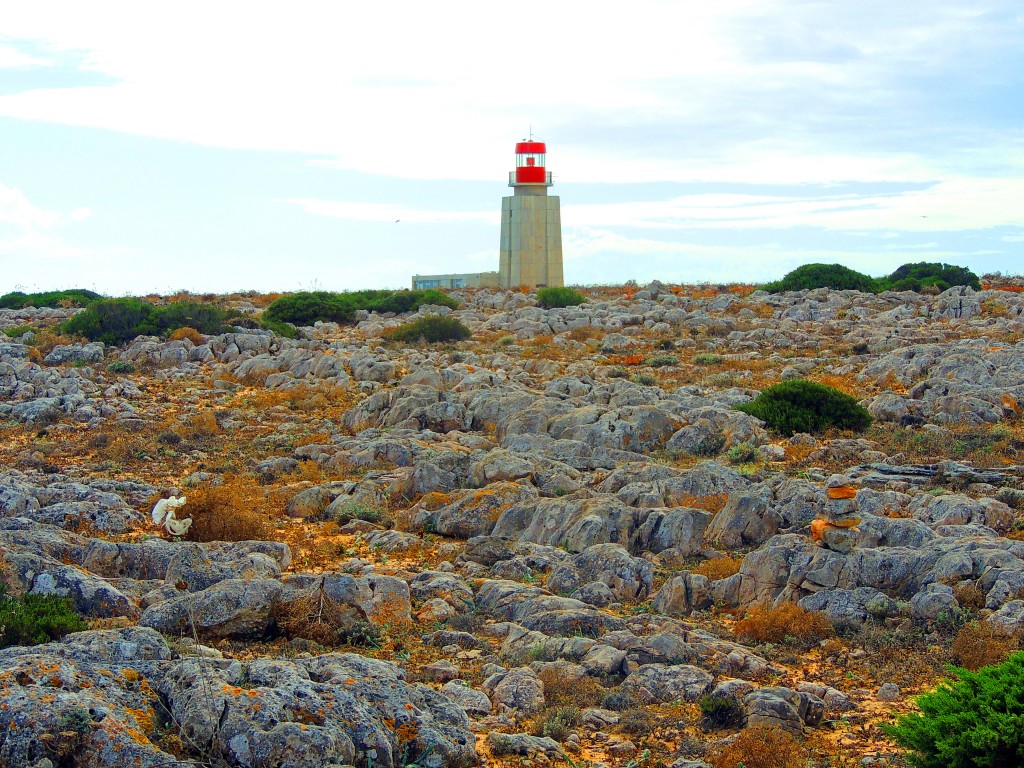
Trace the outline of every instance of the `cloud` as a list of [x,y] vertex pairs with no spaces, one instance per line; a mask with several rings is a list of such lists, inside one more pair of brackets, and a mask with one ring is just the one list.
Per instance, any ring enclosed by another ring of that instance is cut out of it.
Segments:
[[46,211],[32,204],[20,190],[8,187],[0,183],[0,222],[14,225],[22,230],[52,227],[60,219],[57,213]]
[[50,66],[52,62],[51,60],[32,55],[11,46],[0,43],[0,69],[26,69]]
[[678,229],[782,229],[812,227],[853,232],[867,230],[926,232],[975,230],[1007,225],[1024,227],[1024,179],[980,178],[963,178],[935,182],[923,189],[913,189],[884,194],[858,193],[830,194],[826,191],[800,196],[785,194],[698,194],[657,201],[565,206],[562,220],[569,226],[609,226]]

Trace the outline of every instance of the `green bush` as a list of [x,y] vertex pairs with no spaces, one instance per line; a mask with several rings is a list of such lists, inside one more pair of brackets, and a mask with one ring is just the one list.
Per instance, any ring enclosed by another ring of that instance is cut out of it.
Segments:
[[347,293],[337,293],[322,291],[297,293],[282,297],[271,304],[263,314],[263,319],[275,322],[285,322],[300,326],[322,321],[348,323],[352,321],[356,310],[401,313],[415,311],[424,305],[439,305],[455,309],[459,306],[457,301],[436,289],[411,291],[369,290]]
[[133,298],[97,300],[83,311],[75,315],[63,324],[64,331],[71,334],[83,336],[92,341],[100,341],[108,345],[116,345],[132,339],[140,333],[140,327],[149,320],[155,309],[152,304]]
[[936,690],[918,697],[916,704],[922,712],[903,716],[894,726],[883,726],[888,735],[900,745],[912,751],[911,762],[920,768],[947,768],[951,766],[982,766],[994,768],[1024,765],[1024,653],[1016,653],[999,665],[984,667],[975,672],[955,667],[950,668],[956,680],[941,684]]
[[140,327],[140,334],[163,336],[174,330],[184,327],[192,328],[204,334],[218,334],[224,332],[227,313],[218,306],[208,303],[185,301],[154,307],[154,311]]
[[721,364],[723,360],[722,356],[714,353],[698,353],[693,359],[694,364],[701,365],[714,365]]
[[876,292],[878,288],[874,279],[867,275],[855,271],[839,264],[822,264],[817,263],[800,266],[778,281],[762,286],[763,290],[773,293],[821,288],[828,288],[836,290],[855,290],[867,292]]
[[708,729],[724,728],[739,725],[743,722],[744,716],[743,707],[735,696],[709,694],[700,698],[698,703],[702,714],[701,725]]
[[430,315],[401,325],[385,334],[385,338],[389,340],[414,343],[422,340],[432,343],[463,340],[471,337],[471,330],[456,318],[446,316]]
[[156,306],[148,302],[133,298],[96,300],[61,326],[66,333],[87,337],[90,341],[100,341],[108,345],[116,345],[129,341],[139,335],[165,335],[179,327],[191,327],[203,333],[214,334],[223,332],[226,313],[215,305],[196,302],[179,302],[162,306]]
[[0,587],[0,647],[36,645],[59,639],[68,633],[86,630],[87,626],[75,609],[69,598],[52,595],[26,594],[19,596],[10,596]]
[[101,298],[101,295],[93,291],[85,289],[69,289],[65,290],[27,294],[19,291],[7,293],[0,297],[0,308],[7,309],[21,309],[29,306],[54,308],[63,306],[84,307],[92,301]]
[[291,323],[295,325],[311,325],[318,321],[325,321],[343,323],[350,322],[353,318],[356,307],[351,299],[341,294],[322,291],[301,292],[281,297],[269,305],[262,315],[263,320]]
[[3,333],[10,338],[19,338],[26,333],[34,332],[38,329],[30,325],[23,325],[4,329]]
[[785,436],[790,436],[798,432],[819,432],[831,427],[858,431],[866,429],[872,421],[871,414],[852,397],[831,387],[806,380],[791,380],[767,387],[752,401],[736,406],[736,409],[761,419],[772,429]]
[[127,374],[136,372],[136,366],[130,361],[118,360],[111,363],[107,366],[107,371],[116,374]]
[[579,292],[571,288],[565,287],[548,287],[538,290],[537,295],[537,299],[538,305],[546,309],[557,308],[561,308],[580,305],[586,302],[586,297]]
[[298,337],[298,330],[292,325],[286,322],[274,321],[263,316],[257,326],[270,331],[282,337],[286,338],[293,339]]
[[981,284],[977,275],[967,268],[941,263],[920,262],[904,264],[887,277],[878,281],[881,289],[898,291],[907,290],[918,291],[929,288],[945,290],[952,286],[965,285],[977,290],[981,290]]

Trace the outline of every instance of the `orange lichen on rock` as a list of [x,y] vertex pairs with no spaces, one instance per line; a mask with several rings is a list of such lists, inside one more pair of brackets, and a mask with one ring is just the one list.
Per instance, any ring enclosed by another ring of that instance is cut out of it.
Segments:
[[847,485],[827,489],[827,492],[830,499],[848,499],[855,498],[857,491],[851,486]]

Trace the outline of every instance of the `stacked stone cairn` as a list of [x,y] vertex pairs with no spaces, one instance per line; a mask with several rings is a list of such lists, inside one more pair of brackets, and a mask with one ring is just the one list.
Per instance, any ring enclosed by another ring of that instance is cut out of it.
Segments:
[[817,517],[811,524],[812,539],[817,545],[843,553],[847,553],[853,549],[856,540],[857,526],[861,521],[856,499],[856,491],[849,478],[841,474],[834,474],[829,479],[826,485],[828,500],[818,513]]

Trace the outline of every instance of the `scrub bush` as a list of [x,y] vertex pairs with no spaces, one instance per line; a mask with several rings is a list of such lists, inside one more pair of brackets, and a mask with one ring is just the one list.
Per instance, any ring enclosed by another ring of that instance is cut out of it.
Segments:
[[753,607],[745,618],[737,622],[734,628],[735,633],[743,642],[783,644],[802,647],[809,647],[824,639],[834,635],[834,627],[826,614],[807,610],[793,603],[785,603],[776,608]]
[[788,291],[797,291],[806,289],[827,288],[837,290],[857,290],[865,292],[876,292],[877,288],[875,280],[869,276],[855,271],[839,264],[821,264],[817,263],[804,265],[790,272],[780,280],[762,286],[763,290],[773,293]]
[[984,667],[975,672],[956,667],[949,668],[956,680],[943,683],[935,690],[918,697],[916,703],[921,712],[903,716],[894,726],[882,726],[891,739],[911,751],[911,764],[923,768],[947,768],[951,766],[986,766],[990,768],[1024,765],[1024,695],[1024,653],[1016,653],[1000,665]]
[[743,729],[713,763],[713,768],[800,768],[804,768],[806,764],[805,750],[795,737],[780,728],[765,726],[755,726]]
[[322,291],[301,292],[281,297],[269,305],[262,315],[264,321],[291,323],[295,325],[311,325],[318,321],[345,323],[350,322],[353,318],[356,307],[351,299],[341,294]]
[[976,671],[982,667],[1003,662],[1011,652],[1017,650],[1018,644],[1015,636],[1001,627],[983,621],[969,623],[960,629],[952,645],[953,656],[957,663],[965,669]]
[[399,326],[386,333],[385,338],[394,341],[413,343],[421,340],[431,343],[457,341],[469,338],[472,334],[469,328],[456,318],[444,316],[429,315]]
[[736,409],[762,420],[772,429],[785,436],[790,436],[798,432],[819,432],[832,427],[860,431],[865,429],[873,422],[870,413],[851,396],[833,388],[819,383],[797,379],[766,387],[753,401],[738,405]]
[[0,647],[36,645],[60,639],[66,634],[87,629],[87,625],[75,609],[70,599],[54,595],[28,594],[11,596],[0,586]]
[[131,340],[141,333],[140,328],[149,321],[155,310],[153,304],[133,298],[97,300],[83,311],[75,315],[63,324],[63,332],[85,337],[91,341],[100,341],[107,345],[116,345]]
[[702,714],[701,725],[708,730],[740,725],[744,718],[744,711],[737,697],[726,695],[709,695],[702,696],[698,703]]
[[538,290],[537,295],[537,299],[538,305],[546,309],[576,306],[586,302],[586,297],[579,292],[571,288],[565,287],[548,287]]
[[981,284],[977,275],[967,268],[941,263],[920,262],[904,264],[887,277],[879,280],[881,289],[899,291],[906,290],[919,291],[929,288],[934,288],[941,291],[957,285],[965,285],[977,290],[981,290]]
[[85,289],[69,289],[65,290],[27,294],[19,291],[11,292],[0,296],[0,309],[19,309],[30,306],[35,307],[83,307],[95,300],[101,298],[101,295],[93,291]]

